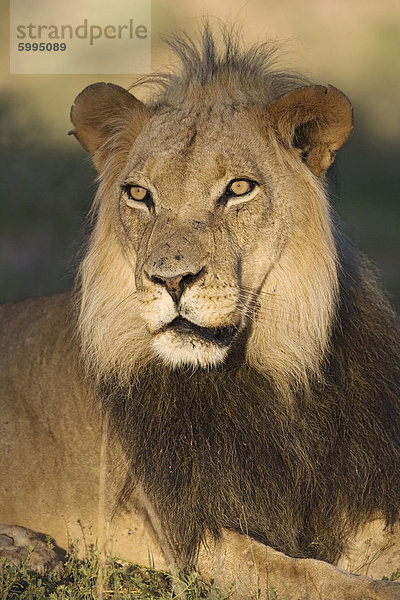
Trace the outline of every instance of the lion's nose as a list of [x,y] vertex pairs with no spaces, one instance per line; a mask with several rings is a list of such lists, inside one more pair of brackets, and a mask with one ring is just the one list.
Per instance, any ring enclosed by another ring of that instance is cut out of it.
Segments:
[[205,268],[203,268],[196,273],[188,272],[173,276],[167,276],[153,275],[149,278],[155,283],[161,285],[166,288],[166,289],[176,304],[178,304],[181,297],[185,289],[191,285],[195,281],[203,274]]

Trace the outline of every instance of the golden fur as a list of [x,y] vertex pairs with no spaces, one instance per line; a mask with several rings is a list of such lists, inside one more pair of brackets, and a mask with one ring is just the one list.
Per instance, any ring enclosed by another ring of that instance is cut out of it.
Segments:
[[[310,376],[318,373],[330,336],[338,287],[336,263],[336,253],[329,222],[329,209],[322,185],[310,176],[308,181],[304,181],[304,174],[299,180],[300,186],[296,185],[297,165],[286,156],[278,155],[283,164],[293,172],[290,182],[295,188],[290,192],[299,201],[297,225],[291,233],[293,237],[277,267],[272,269],[257,295],[258,309],[254,314],[251,334],[247,347],[247,361],[259,371],[271,374],[277,385],[285,387],[293,380],[300,385],[306,384]],[[84,356],[92,366],[94,372],[101,376],[118,374],[119,381],[124,384],[153,357],[149,347],[151,338],[142,319],[132,320],[132,315],[140,315],[138,296],[133,274],[135,257],[131,255],[128,262],[112,225],[113,215],[105,200],[101,203],[107,186],[101,185],[98,194],[99,209],[93,234],[87,254],[80,269],[81,310],[79,324]]]

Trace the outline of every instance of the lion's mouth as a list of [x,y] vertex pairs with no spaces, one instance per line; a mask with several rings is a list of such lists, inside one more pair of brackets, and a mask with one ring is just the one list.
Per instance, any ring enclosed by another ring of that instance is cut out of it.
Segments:
[[229,346],[233,338],[238,330],[238,326],[232,325],[220,328],[208,328],[199,326],[181,317],[176,317],[173,321],[166,326],[162,331],[171,330],[177,333],[186,335],[187,334],[193,334],[197,336],[220,346]]

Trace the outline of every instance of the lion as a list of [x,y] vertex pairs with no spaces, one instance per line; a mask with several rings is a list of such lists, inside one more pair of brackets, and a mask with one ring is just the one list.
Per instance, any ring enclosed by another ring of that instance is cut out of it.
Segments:
[[35,568],[53,568],[56,559],[43,545],[43,534],[50,534],[62,549],[76,538],[129,560],[171,569],[174,574],[192,568],[221,589],[234,587],[237,597],[267,597],[272,588],[280,598],[354,600],[400,599],[400,583],[378,580],[400,567],[400,406],[399,331],[395,315],[380,291],[369,266],[340,231],[330,209],[325,174],[353,127],[352,107],[346,96],[333,86],[314,85],[296,74],[277,71],[269,44],[243,49],[234,34],[226,34],[221,48],[208,25],[198,45],[182,35],[169,41],[181,61],[180,71],[148,77],[140,83],[154,86],[153,96],[146,102],[111,82],[91,85],[79,93],[71,110],[72,134],[93,157],[100,181],[91,214],[92,228],[73,292],[2,306],[2,395],[0,453],[2,466],[0,543],[3,555],[18,562],[27,544],[37,546]]

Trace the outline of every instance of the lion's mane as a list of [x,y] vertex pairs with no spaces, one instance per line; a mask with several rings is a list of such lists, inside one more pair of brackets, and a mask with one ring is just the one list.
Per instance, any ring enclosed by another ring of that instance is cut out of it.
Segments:
[[[315,557],[334,562],[340,555],[348,533],[368,519],[380,514],[391,525],[399,515],[400,497],[399,449],[400,445],[400,389],[398,327],[369,270],[346,240],[333,231],[324,184],[311,175],[298,186],[299,193],[308,194],[311,211],[297,228],[284,259],[266,281],[255,306],[251,330],[234,347],[226,366],[212,370],[172,371],[151,356],[147,330],[138,317],[133,265],[125,257],[123,239],[113,226],[108,197],[112,183],[129,153],[128,136],[110,139],[102,149],[105,159],[94,209],[94,229],[80,273],[80,331],[82,351],[116,435],[121,439],[129,464],[120,498],[121,507],[129,501],[136,484],[140,483],[158,511],[167,532],[186,561],[191,562],[207,529],[217,536],[222,526],[243,532],[290,555]],[[185,38],[171,42],[183,65],[180,73],[150,78],[160,88],[151,108],[184,101],[191,87],[199,83],[212,91],[225,81],[238,82],[232,102],[264,104],[305,83],[300,77],[272,69],[271,49],[262,46],[242,53],[234,37],[225,39],[225,48],[220,54],[207,27],[199,49]],[[278,148],[284,170],[290,157]]]

